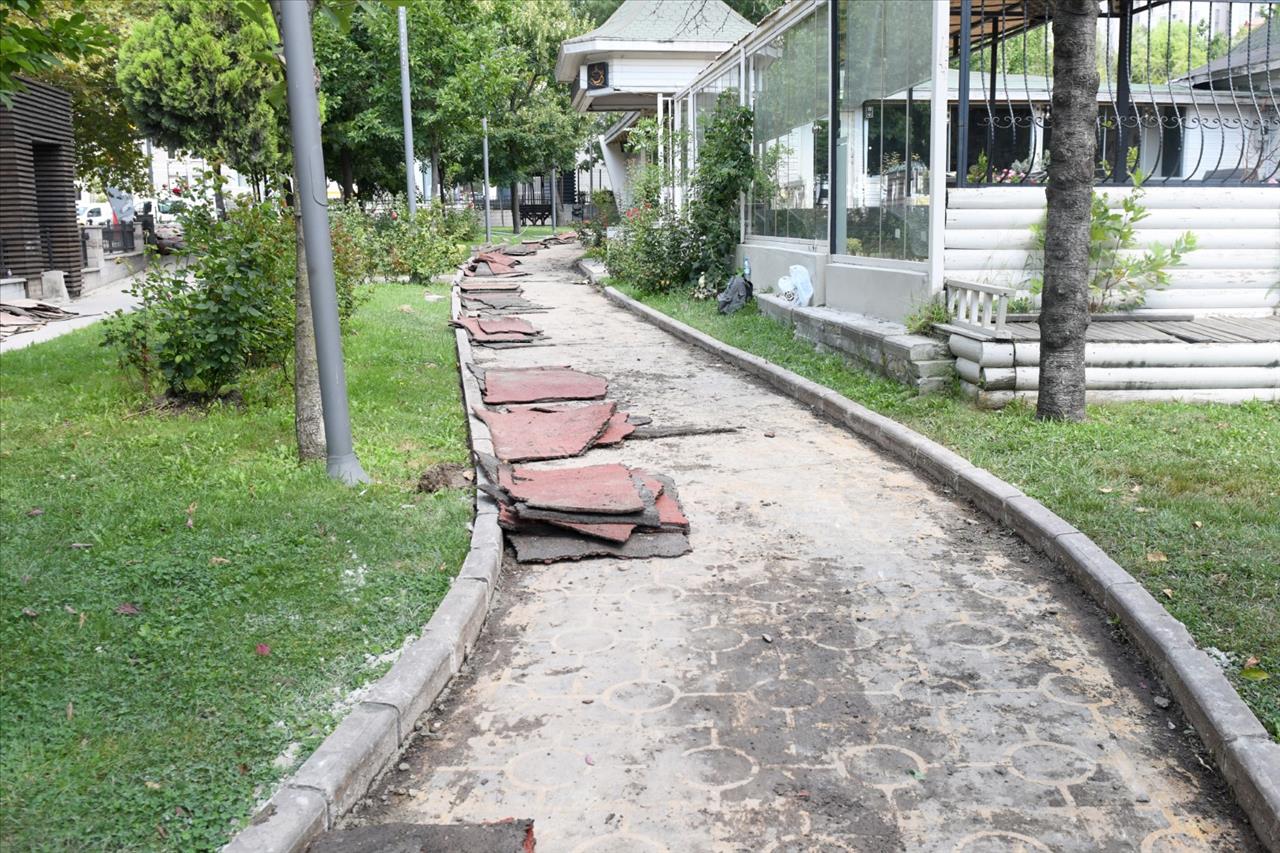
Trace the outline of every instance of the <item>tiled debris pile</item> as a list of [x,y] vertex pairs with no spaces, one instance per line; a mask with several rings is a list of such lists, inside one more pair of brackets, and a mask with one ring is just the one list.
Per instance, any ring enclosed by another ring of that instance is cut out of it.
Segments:
[[8,299],[0,302],[0,339],[16,334],[33,331],[49,322],[69,319],[79,316],[76,312],[68,311],[53,304],[31,299]]
[[577,457],[593,447],[617,444],[650,421],[618,410],[615,403],[603,400],[609,390],[605,378],[561,366],[484,369],[471,365],[488,408],[477,408],[475,414],[489,427],[496,456],[478,455],[488,482],[480,487],[499,501],[499,519],[521,562],[550,562],[597,556],[636,557],[676,556],[689,552],[688,523],[673,481],[662,475],[617,464],[550,469],[517,468],[513,463]]
[[488,481],[480,487],[499,501],[499,524],[506,530],[519,562],[552,562],[598,556],[633,558],[672,557],[689,552],[688,521],[671,478],[616,463],[552,469],[536,469],[511,465],[484,454],[477,454]]

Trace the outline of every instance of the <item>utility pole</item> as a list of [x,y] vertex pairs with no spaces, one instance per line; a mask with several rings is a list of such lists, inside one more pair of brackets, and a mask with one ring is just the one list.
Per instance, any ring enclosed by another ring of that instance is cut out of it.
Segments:
[[485,226],[486,243],[492,243],[491,228],[490,203],[489,156],[488,151],[488,118],[482,118],[483,140],[482,144],[483,158],[484,192]]
[[408,50],[407,8],[403,5],[398,7],[398,19],[402,110],[406,170],[408,211],[411,218],[416,214],[416,182],[414,172],[414,151],[412,125],[412,113],[410,93],[410,76]]
[[327,470],[330,476],[350,484],[370,482],[353,449],[327,209],[327,200],[315,79],[315,69],[309,3],[279,3],[286,65],[287,96],[297,184],[296,197],[302,217],[322,405],[327,448]]

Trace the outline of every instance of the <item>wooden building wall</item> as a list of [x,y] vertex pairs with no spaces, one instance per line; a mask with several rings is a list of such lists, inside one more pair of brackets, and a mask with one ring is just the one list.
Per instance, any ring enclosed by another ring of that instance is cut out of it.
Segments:
[[0,107],[0,268],[10,268],[14,275],[37,281],[44,270],[64,270],[68,292],[73,296],[79,295],[82,284],[82,254],[79,229],[76,222],[74,175],[74,142],[69,94],[42,83],[24,80],[26,89],[15,94],[12,108]]

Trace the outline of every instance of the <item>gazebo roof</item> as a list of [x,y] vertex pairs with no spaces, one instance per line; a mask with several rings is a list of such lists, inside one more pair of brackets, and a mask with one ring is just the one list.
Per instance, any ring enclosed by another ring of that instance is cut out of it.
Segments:
[[566,41],[565,45],[594,41],[663,42],[734,42],[753,30],[753,24],[736,12],[721,0],[625,0],[606,21],[594,30]]

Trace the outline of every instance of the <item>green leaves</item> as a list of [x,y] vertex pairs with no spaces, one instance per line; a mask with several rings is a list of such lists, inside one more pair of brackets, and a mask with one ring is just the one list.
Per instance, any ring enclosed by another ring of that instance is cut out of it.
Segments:
[[69,61],[73,62],[102,53],[113,41],[110,31],[102,25],[89,22],[82,10],[85,0],[71,0],[70,7],[75,11],[64,17],[58,15],[41,0],[7,0],[0,9],[0,105],[11,106],[13,95],[24,88],[17,75],[38,75]]

